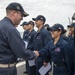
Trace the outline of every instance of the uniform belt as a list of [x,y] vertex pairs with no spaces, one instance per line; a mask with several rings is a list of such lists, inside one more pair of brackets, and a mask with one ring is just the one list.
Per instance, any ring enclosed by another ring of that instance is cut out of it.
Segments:
[[64,63],[54,63],[54,66],[61,67],[65,67],[67,65]]
[[0,68],[5,68],[12,67],[16,66],[16,63],[11,63],[13,64],[0,64]]

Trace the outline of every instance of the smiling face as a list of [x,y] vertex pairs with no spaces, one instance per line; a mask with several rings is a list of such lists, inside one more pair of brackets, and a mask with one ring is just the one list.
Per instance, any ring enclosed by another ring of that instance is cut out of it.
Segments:
[[54,39],[60,36],[61,35],[61,31],[56,30],[58,31],[53,31],[52,29],[51,34],[52,38]]

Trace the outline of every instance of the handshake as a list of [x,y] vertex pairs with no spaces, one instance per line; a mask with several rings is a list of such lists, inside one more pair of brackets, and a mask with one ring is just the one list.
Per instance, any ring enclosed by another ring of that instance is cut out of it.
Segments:
[[36,54],[36,59],[39,55],[39,52],[37,51],[32,51]]
[[[39,52],[34,50],[35,51],[33,51],[36,55],[35,59],[40,55]],[[43,65],[46,66],[49,64],[47,62],[43,62]]]

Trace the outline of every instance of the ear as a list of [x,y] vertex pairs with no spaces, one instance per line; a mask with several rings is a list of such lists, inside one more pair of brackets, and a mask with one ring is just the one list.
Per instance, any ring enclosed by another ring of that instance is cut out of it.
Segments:
[[12,10],[12,15],[15,16],[16,15],[16,11],[14,10]]
[[62,31],[60,30],[59,32],[61,36],[62,32]]

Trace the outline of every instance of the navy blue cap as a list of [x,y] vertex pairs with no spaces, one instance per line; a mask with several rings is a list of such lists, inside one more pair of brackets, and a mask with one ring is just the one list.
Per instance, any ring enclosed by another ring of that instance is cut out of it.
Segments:
[[56,23],[58,24],[55,24],[51,27],[49,29],[50,31],[54,31],[61,30],[63,34],[66,32],[66,31],[63,26],[63,25]]
[[71,23],[73,24],[66,26],[69,28],[75,27],[75,23]]
[[32,21],[30,21],[26,24],[30,25],[29,24],[34,26],[34,22]]
[[26,21],[24,22],[23,22],[20,26],[28,25]]
[[49,27],[49,24],[45,24],[44,27]]
[[16,2],[13,2],[9,4],[6,8],[6,10],[13,10],[20,11],[22,13],[23,17],[25,17],[29,15],[28,13],[24,11],[23,7],[21,6],[22,5]]
[[32,18],[32,20],[37,21],[37,20],[41,20],[45,22],[46,20],[46,19],[43,15],[39,15],[35,18]]

